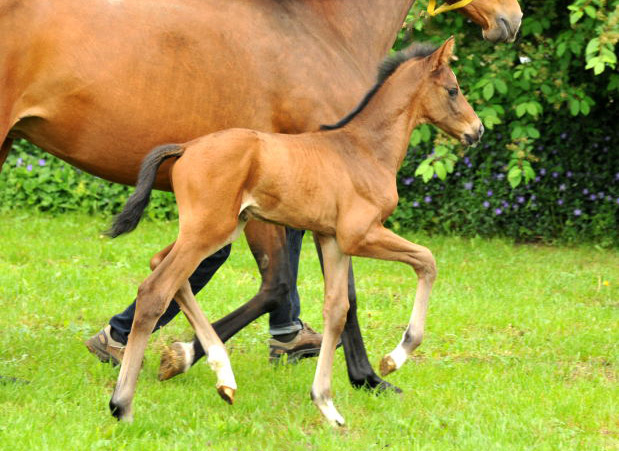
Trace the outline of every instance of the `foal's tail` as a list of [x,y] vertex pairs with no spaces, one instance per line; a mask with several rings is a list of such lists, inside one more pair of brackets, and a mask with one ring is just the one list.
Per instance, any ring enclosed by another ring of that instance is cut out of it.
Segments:
[[113,238],[125,233],[132,231],[136,228],[150,199],[150,195],[154,185],[158,169],[165,159],[175,157],[179,157],[184,153],[185,148],[176,144],[169,144],[154,148],[145,158],[142,163],[134,193],[128,199],[121,213],[117,215],[111,228],[104,233]]

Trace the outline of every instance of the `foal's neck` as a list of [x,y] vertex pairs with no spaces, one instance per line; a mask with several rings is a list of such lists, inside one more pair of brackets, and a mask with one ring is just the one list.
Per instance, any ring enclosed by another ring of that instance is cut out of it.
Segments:
[[362,147],[394,174],[398,171],[406,154],[412,130],[423,121],[420,110],[420,100],[416,100],[422,86],[421,75],[412,81],[403,74],[397,72],[388,78],[364,109],[343,128],[358,143],[362,143]]

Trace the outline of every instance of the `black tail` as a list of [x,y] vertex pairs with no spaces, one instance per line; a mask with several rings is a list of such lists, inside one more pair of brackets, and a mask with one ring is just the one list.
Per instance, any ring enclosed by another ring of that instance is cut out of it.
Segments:
[[111,228],[104,233],[113,238],[125,233],[132,231],[136,228],[149,202],[158,169],[164,160],[173,157],[179,157],[183,154],[185,149],[182,146],[174,144],[169,144],[154,148],[145,158],[142,163],[135,191],[128,199],[121,213],[117,215]]

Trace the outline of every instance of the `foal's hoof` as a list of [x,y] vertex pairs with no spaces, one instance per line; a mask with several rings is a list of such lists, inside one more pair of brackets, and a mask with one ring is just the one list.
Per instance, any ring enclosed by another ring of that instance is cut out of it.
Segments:
[[117,403],[110,399],[109,405],[110,411],[112,415],[119,421],[132,422],[133,418],[130,407],[128,408]]
[[382,359],[379,366],[380,370],[380,374],[384,377],[393,372],[397,369],[397,366],[395,362],[391,356],[387,355]]
[[162,381],[170,379],[175,376],[184,373],[191,364],[191,362],[188,363],[186,359],[186,353],[182,343],[176,342],[171,345],[164,348],[161,354],[160,366],[158,375],[158,379]]
[[220,397],[229,404],[231,405],[234,403],[234,399],[235,389],[225,386],[221,386],[217,387],[217,390]]

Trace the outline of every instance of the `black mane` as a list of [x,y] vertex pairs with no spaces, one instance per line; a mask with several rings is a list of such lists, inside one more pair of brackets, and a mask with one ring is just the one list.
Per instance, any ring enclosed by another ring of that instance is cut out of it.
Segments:
[[384,83],[397,69],[402,64],[412,59],[419,59],[427,57],[437,49],[437,46],[427,43],[419,43],[411,45],[405,49],[397,52],[385,58],[379,66],[377,80],[375,84],[366,94],[359,104],[346,116],[336,123],[331,125],[321,125],[320,130],[331,130],[341,128],[347,124],[364,109],[372,98]]

